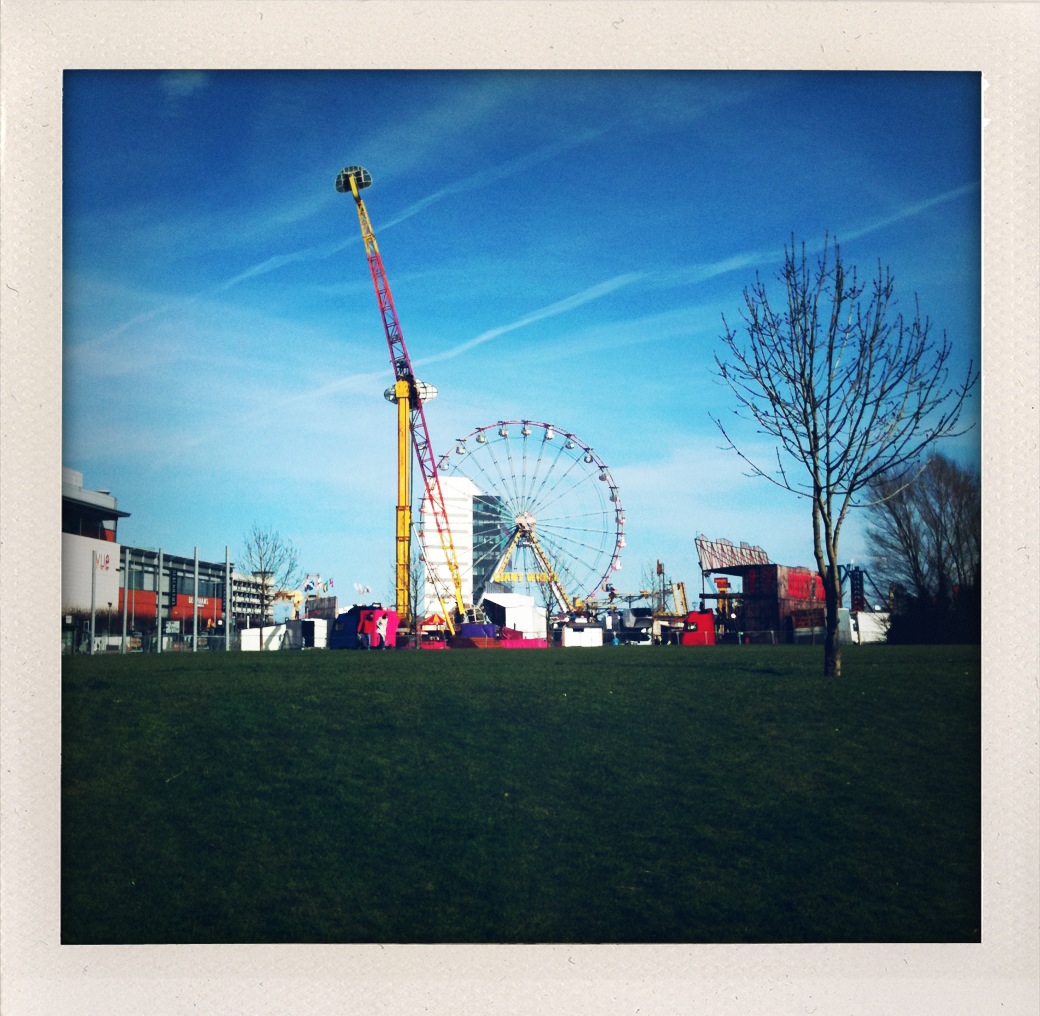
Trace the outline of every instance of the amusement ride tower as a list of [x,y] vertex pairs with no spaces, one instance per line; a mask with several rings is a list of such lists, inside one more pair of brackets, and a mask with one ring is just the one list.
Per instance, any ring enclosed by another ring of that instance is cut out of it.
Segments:
[[410,592],[411,564],[411,456],[413,448],[423,479],[427,511],[434,524],[445,557],[453,589],[445,589],[443,576],[434,568],[427,569],[438,595],[448,630],[454,633],[454,619],[448,605],[453,600],[460,619],[466,615],[459,569],[436,462],[431,446],[423,403],[436,396],[436,389],[415,378],[378,246],[360,191],[372,184],[371,175],[362,166],[348,166],[336,178],[336,191],[351,194],[356,203],[363,240],[386,336],[395,382],[383,395],[398,407],[398,491],[396,521],[395,593],[397,611],[402,620],[410,620],[413,614]]

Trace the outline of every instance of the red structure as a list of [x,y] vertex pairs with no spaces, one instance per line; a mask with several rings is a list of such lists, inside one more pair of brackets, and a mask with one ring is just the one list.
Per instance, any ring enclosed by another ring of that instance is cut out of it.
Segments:
[[[141,621],[155,622],[157,614],[157,593],[153,590],[125,589],[121,587],[119,591],[118,611],[123,612],[125,601],[127,613],[135,619],[135,624]],[[163,613],[165,621],[192,621],[195,611],[196,601],[193,596],[179,593],[172,596],[172,601],[164,607]],[[212,627],[223,618],[223,597],[199,596],[197,602],[199,623],[204,627]]]
[[679,637],[679,644],[683,646],[715,645],[715,616],[713,611],[691,611],[686,616],[682,631]]
[[739,597],[740,629],[747,633],[772,633],[786,641],[793,640],[796,630],[822,628],[825,622],[825,596],[822,578],[819,574],[807,568],[769,564],[752,566],[740,569],[743,589]]
[[[716,593],[701,593],[702,611],[707,601],[714,601],[719,607],[718,621],[729,637],[739,637],[744,641],[793,641],[802,633],[822,628],[825,623],[825,595],[822,577],[814,570],[804,567],[790,567],[772,563],[762,548],[743,543],[738,546],[727,540],[711,540],[699,535],[695,541],[703,578],[713,577]],[[741,590],[732,589],[728,580],[717,576],[735,577],[741,579]]]

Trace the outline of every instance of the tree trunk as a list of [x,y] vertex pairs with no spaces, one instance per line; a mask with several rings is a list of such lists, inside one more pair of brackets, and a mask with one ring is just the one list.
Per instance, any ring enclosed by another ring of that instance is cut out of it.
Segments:
[[828,617],[825,645],[824,677],[841,677],[841,651],[837,625],[832,626]]
[[839,637],[838,612],[840,605],[840,576],[837,564],[830,562],[824,575],[826,618],[825,652],[824,657],[824,677],[841,677],[841,646]]

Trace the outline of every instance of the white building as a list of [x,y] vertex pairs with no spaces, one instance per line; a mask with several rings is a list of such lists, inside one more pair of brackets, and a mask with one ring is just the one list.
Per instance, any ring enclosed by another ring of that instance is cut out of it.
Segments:
[[[468,478],[461,476],[446,477],[440,475],[439,480],[461,580],[463,603],[470,604],[473,600],[473,498],[480,493],[479,488]],[[420,523],[423,528],[426,560],[426,576],[421,613],[424,617],[455,609],[454,586],[444,550],[433,518],[427,509],[427,499],[424,495],[420,510]],[[437,577],[437,583],[445,600],[443,605],[430,576],[431,570]]]
[[116,498],[107,490],[94,491],[84,488],[82,472],[67,468],[62,469],[62,556],[61,589],[63,613],[74,610],[89,610],[92,604],[99,610],[117,609],[120,603],[120,571],[122,548],[116,541],[116,527],[118,519],[128,517],[129,513],[118,510]]

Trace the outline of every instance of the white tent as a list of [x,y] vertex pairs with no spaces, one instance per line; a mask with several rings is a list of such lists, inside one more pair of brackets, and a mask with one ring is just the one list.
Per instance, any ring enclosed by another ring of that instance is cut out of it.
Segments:
[[485,594],[481,605],[490,620],[501,627],[507,627],[521,632],[525,638],[547,638],[546,614],[544,608],[536,606],[532,596],[522,594],[494,592]]

